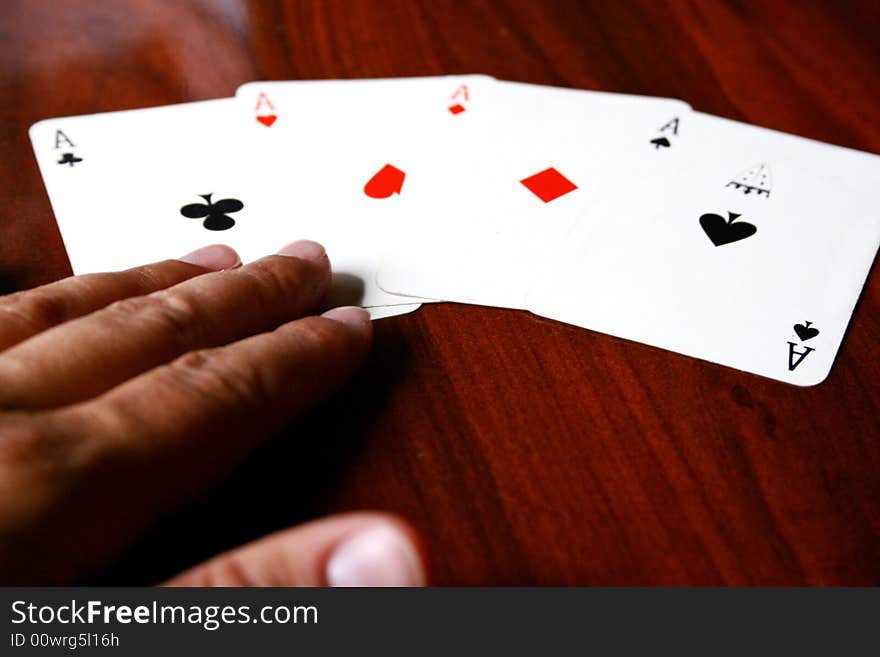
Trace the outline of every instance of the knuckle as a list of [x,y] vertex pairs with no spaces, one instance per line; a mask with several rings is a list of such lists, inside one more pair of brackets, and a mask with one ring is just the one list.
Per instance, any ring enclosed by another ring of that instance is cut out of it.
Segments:
[[165,286],[166,277],[162,265],[165,263],[156,263],[149,265],[145,265],[127,270],[124,274],[127,281],[135,294],[146,294],[153,290],[164,288]]
[[272,256],[253,263],[246,268],[246,275],[252,276],[257,284],[255,288],[263,301],[270,304],[277,304],[279,299],[284,300],[295,299],[304,293],[312,292],[316,284],[311,280],[316,277],[310,277],[305,267],[295,259],[282,256]]
[[253,577],[246,566],[235,553],[231,553],[217,558],[205,566],[204,570],[200,574],[200,585],[207,587],[247,587],[260,585],[259,581]]
[[33,380],[33,366],[14,350],[11,350],[0,354],[0,410],[13,410],[21,408],[20,404],[25,401],[22,397],[22,388],[21,383]]
[[125,274],[130,285],[137,294],[147,294],[155,290],[160,290],[188,276],[183,269],[187,265],[179,260],[165,260],[160,262],[144,265],[127,270]]
[[58,471],[67,460],[70,443],[54,432],[27,420],[25,416],[7,414],[0,421],[0,462],[8,472],[23,472],[51,474]]
[[348,357],[360,349],[359,341],[351,339],[351,333],[345,329],[344,325],[324,317],[309,317],[290,326],[299,336],[309,350],[322,354],[324,358]]
[[312,317],[299,323],[295,328],[301,339],[308,342],[311,347],[320,351],[335,351],[344,348],[345,344],[340,324],[331,320],[320,317]]
[[14,294],[4,299],[0,307],[3,314],[19,323],[26,332],[38,332],[62,322],[67,318],[68,312],[67,304],[62,297],[45,291],[33,290]]
[[176,337],[185,345],[195,339],[195,333],[199,330],[201,313],[198,304],[190,298],[163,290],[144,296],[132,297],[113,302],[105,311],[115,321],[127,325],[134,323],[156,327],[163,332]]
[[268,390],[261,368],[256,364],[244,358],[232,355],[220,349],[191,351],[170,364],[170,376],[181,385],[193,391],[201,397],[226,409],[245,414],[264,403],[269,397]]

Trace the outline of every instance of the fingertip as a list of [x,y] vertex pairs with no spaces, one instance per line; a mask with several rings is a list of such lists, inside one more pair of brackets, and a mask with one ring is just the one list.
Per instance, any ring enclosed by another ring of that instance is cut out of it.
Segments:
[[363,308],[355,306],[342,306],[330,310],[322,314],[322,317],[339,322],[360,330],[368,330],[372,324],[369,313]]
[[320,243],[309,240],[301,240],[288,244],[280,249],[276,254],[289,257],[294,257],[316,263],[323,264],[328,258],[325,248]]
[[419,550],[412,537],[411,532],[404,529],[399,523],[386,520],[378,520],[345,537],[334,547],[326,563],[325,576],[327,584],[332,587],[416,587],[425,586],[427,582],[425,569]]
[[321,315],[322,319],[329,320],[345,328],[341,329],[347,336],[345,342],[348,346],[348,362],[359,364],[366,356],[372,343],[373,335],[372,321],[368,312],[362,308],[354,306],[344,306],[331,309]]
[[321,244],[310,240],[300,240],[289,244],[278,250],[270,259],[282,256],[282,260],[289,259],[295,259],[308,263],[311,273],[320,273],[320,294],[322,298],[326,296],[331,284],[331,264],[325,249]]
[[218,271],[235,268],[241,266],[241,259],[235,250],[228,246],[220,244],[216,244],[200,248],[192,252],[178,258],[177,260],[205,268],[214,271]]
[[383,512],[368,511],[347,513],[316,520],[269,536],[215,558],[180,575],[165,584],[172,586],[308,586],[362,587],[424,586],[428,583],[427,568],[419,536],[411,526],[399,517]]

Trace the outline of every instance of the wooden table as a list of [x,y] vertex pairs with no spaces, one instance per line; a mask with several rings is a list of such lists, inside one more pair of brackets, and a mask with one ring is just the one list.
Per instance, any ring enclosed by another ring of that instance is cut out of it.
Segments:
[[[208,499],[164,523],[100,581],[107,583],[150,583],[219,550],[311,517],[348,509],[377,508],[400,512],[422,532],[438,584],[880,584],[880,275],[873,271],[830,377],[820,386],[803,389],[514,311],[443,304],[377,323],[377,340],[368,364],[348,388],[259,454]],[[479,72],[519,81],[685,99],[696,109],[863,150],[880,152],[880,3],[862,2],[501,1],[423,1],[184,2],[166,1],[65,2],[6,0],[0,9],[0,65],[3,231],[0,240],[0,283],[4,292],[34,286],[71,273],[27,137],[27,127],[38,119],[229,96],[246,80],[405,76]]]

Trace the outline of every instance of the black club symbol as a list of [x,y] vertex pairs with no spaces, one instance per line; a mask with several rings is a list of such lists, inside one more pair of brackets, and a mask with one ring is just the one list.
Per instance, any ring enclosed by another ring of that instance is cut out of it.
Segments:
[[62,158],[56,162],[59,164],[67,164],[71,167],[78,163],[83,161],[82,158],[77,157],[72,153],[63,153]]
[[204,228],[215,231],[225,230],[234,226],[236,221],[227,214],[241,211],[244,206],[242,202],[236,199],[222,199],[213,204],[211,200],[212,194],[200,195],[207,203],[197,203],[185,205],[180,209],[180,213],[187,218],[205,218],[203,224]]

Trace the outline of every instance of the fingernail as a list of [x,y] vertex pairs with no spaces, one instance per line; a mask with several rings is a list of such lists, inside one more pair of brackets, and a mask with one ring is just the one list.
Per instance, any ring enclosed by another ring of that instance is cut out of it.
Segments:
[[326,567],[327,584],[334,587],[344,587],[361,586],[365,587],[424,586],[425,577],[421,562],[416,549],[410,540],[400,529],[388,524],[379,524],[363,530],[343,542],[333,551]]
[[199,249],[181,257],[178,260],[216,271],[233,268],[241,264],[240,259],[236,251],[229,247],[224,245],[210,245]]
[[331,309],[323,314],[322,316],[329,319],[353,326],[359,326],[370,323],[371,319],[369,314],[365,309],[355,306],[344,306]]
[[293,257],[308,260],[315,262],[322,262],[326,257],[326,252],[323,246],[316,242],[308,240],[301,240],[287,245],[277,252],[278,255]]

